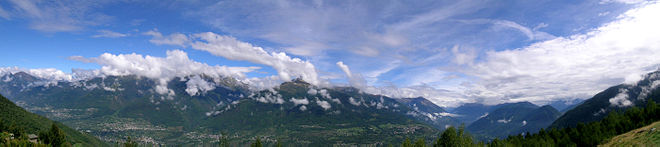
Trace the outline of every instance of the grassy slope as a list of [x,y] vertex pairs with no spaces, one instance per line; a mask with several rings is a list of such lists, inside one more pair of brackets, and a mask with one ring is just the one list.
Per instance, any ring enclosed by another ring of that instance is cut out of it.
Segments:
[[0,123],[8,125],[14,124],[24,129],[25,133],[32,134],[38,134],[39,131],[49,129],[52,123],[56,123],[67,135],[67,140],[73,144],[80,143],[86,146],[108,146],[104,142],[93,136],[86,134],[81,133],[62,124],[61,123],[50,120],[47,118],[29,112],[20,107],[16,106],[15,104],[4,97],[0,95]]
[[[624,134],[613,137],[610,141],[605,144],[598,146],[656,146],[660,145],[660,133],[658,129],[660,129],[660,120],[650,125],[630,131]],[[652,128],[656,128],[655,131],[651,131]]]

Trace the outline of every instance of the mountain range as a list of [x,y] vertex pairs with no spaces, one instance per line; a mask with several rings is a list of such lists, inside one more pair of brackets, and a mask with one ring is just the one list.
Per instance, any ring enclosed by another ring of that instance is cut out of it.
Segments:
[[[214,79],[201,75],[172,79],[167,85],[171,92],[164,95],[157,92],[154,88],[157,82],[153,80],[136,76],[108,76],[73,82],[61,81],[47,81],[22,72],[5,74],[0,82],[0,91],[20,106],[28,110],[61,122],[76,129],[100,137],[103,141],[112,142],[121,141],[129,135],[141,142],[160,144],[196,144],[216,141],[221,135],[227,135],[233,142],[240,143],[248,142],[258,137],[267,142],[293,142],[301,144],[384,144],[400,142],[407,137],[434,137],[444,126],[457,124],[444,110],[425,99],[396,99],[384,96],[363,93],[357,89],[349,87],[319,88],[298,79],[283,83],[276,88],[263,90],[250,90],[248,86],[230,78]],[[191,90],[189,82],[199,80],[214,84],[213,88]]]
[[[481,140],[489,140],[528,132],[533,133],[543,128],[552,127],[569,127],[581,122],[599,121],[606,113],[646,104],[646,97],[658,96],[659,72],[654,72],[647,75],[639,83],[614,86],[581,103],[577,100],[540,106],[527,102],[508,103],[493,105],[470,103],[448,110],[422,97],[412,98],[395,98],[365,93],[353,87],[317,87],[299,79],[283,83],[275,88],[265,89],[255,89],[232,78],[213,78],[202,75],[194,75],[173,79],[167,82],[167,93],[163,94],[158,91],[159,81],[134,75],[97,77],[78,81],[51,81],[39,78],[23,72],[5,74],[0,77],[0,93],[7,96],[13,102],[27,110],[60,122],[76,130],[96,136],[107,142],[119,142],[130,136],[143,143],[192,145],[216,142],[221,136],[230,138],[232,142],[240,144],[252,141],[256,138],[273,143],[279,141],[291,143],[311,145],[331,144],[344,145],[397,143],[408,138],[434,138],[447,127],[465,125],[467,131]],[[552,106],[560,107],[567,111],[563,113]]]

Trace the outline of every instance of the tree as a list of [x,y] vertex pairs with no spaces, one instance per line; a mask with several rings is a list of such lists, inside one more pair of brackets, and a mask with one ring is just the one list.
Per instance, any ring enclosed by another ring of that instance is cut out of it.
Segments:
[[251,147],[262,147],[263,146],[260,140],[261,139],[257,137],[255,142],[251,144]]
[[415,143],[414,146],[415,147],[425,147],[426,146],[425,142],[423,138],[418,139]]
[[132,139],[130,136],[128,136],[126,142],[123,143],[124,147],[137,147],[138,145],[138,143],[133,140]]
[[219,138],[219,147],[229,147],[229,143],[227,138],[228,138],[226,134],[225,133],[221,133],[221,136]]
[[459,141],[456,130],[454,127],[449,127],[442,133],[440,138],[438,139],[434,145],[434,147],[449,147],[460,146]]
[[276,143],[275,147],[282,147],[283,146],[280,141],[279,138]]
[[410,139],[408,138],[407,137],[403,143],[402,142],[402,147],[413,147],[413,146]]
[[42,131],[42,132],[39,133],[38,138],[46,144],[48,144],[54,146],[64,146],[67,144],[66,139],[66,135],[54,122],[51,126],[50,130],[47,132]]

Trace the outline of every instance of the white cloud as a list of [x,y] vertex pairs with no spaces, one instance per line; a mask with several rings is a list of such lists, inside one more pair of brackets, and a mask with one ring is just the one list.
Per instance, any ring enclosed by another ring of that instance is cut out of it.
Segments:
[[306,92],[310,95],[316,95],[317,94],[317,90],[313,88],[311,88]]
[[335,64],[346,74],[346,75],[351,86],[361,89],[365,88],[367,85],[366,81],[362,76],[361,74],[353,74],[350,70],[348,66],[346,65],[341,61],[340,61]]
[[548,26],[548,24],[542,23],[532,28],[527,27],[512,21],[507,20],[503,20],[481,19],[473,19],[471,20],[459,20],[459,22],[461,22],[469,24],[492,24],[494,25],[496,29],[500,29],[504,28],[509,29],[513,29],[518,31],[524,34],[528,39],[529,40],[546,40],[555,38],[555,36],[545,32],[538,30],[540,29]]
[[552,39],[556,37],[552,35],[545,32],[540,31],[536,30],[544,27],[548,25],[547,24],[543,25],[540,25],[533,29],[523,26],[515,22],[506,20],[493,20],[493,24],[500,26],[511,28],[515,29],[521,32],[527,36],[529,40],[543,40]]
[[202,33],[191,35],[195,38],[200,40],[195,41],[191,44],[191,48],[206,51],[214,55],[223,57],[232,60],[247,61],[259,64],[270,66],[277,70],[280,78],[285,81],[290,81],[294,77],[300,77],[307,82],[316,85],[320,83],[315,67],[308,61],[304,61],[298,58],[293,58],[282,52],[278,53],[273,52],[269,54],[263,48],[252,45],[248,43],[242,42],[233,37],[220,35],[210,32]]
[[300,77],[304,80],[314,85],[323,84],[318,77],[318,74],[314,65],[308,61],[304,61],[299,58],[293,58],[282,52],[277,53],[275,52],[268,53],[263,48],[244,42],[240,41],[233,37],[221,35],[210,32],[193,34],[189,36],[179,33],[175,33],[168,36],[164,36],[157,30],[152,30],[144,34],[153,36],[150,42],[161,45],[162,44],[174,45],[185,46],[183,47],[189,46],[193,49],[205,51],[217,56],[223,57],[230,60],[245,61],[269,66],[277,70],[280,80],[285,81],[289,81],[296,77]]
[[465,64],[472,65],[477,56],[476,50],[474,48],[464,47],[460,47],[457,45],[455,45],[451,50],[454,55],[454,63],[461,65]]
[[436,113],[436,115],[444,116],[455,117],[462,116],[460,115],[446,112],[442,112],[440,113]]
[[527,123],[527,121],[525,120],[522,121],[522,126],[525,126]]
[[510,122],[512,118],[507,119],[509,120],[505,119],[502,119],[496,121],[499,123],[509,123]]
[[190,42],[189,38],[186,35],[178,33],[171,34],[167,36],[163,36],[157,29],[155,29],[144,33],[142,34],[152,36],[152,39],[149,40],[149,42],[159,45],[169,45],[186,46],[186,44]]
[[315,102],[325,110],[327,110],[331,108],[330,102],[329,104],[327,101],[326,101],[319,100]]
[[362,102],[358,101],[352,97],[349,97],[349,103],[356,106],[360,106],[362,104],[360,103]]
[[398,87],[391,85],[392,86],[374,87],[367,87],[364,91],[368,93],[384,95],[385,96],[397,98],[402,98],[423,97],[428,99],[438,105],[442,107],[453,106],[457,106],[462,103],[469,102],[471,101],[465,98],[463,94],[459,92],[452,91],[434,88],[427,85],[421,85],[405,87]]
[[622,15],[618,20],[608,23],[589,32],[568,37],[562,37],[533,44],[520,49],[488,52],[483,62],[478,63],[460,72],[480,79],[474,83],[466,84],[465,94],[468,98],[485,100],[489,103],[499,103],[507,101],[525,101],[540,102],[570,97],[586,98],[610,86],[624,82],[624,78],[632,74],[640,75],[656,69],[660,62],[660,27],[660,20],[656,17],[660,12],[660,5],[656,3],[630,10]]
[[125,37],[129,35],[127,34],[126,34],[115,32],[108,30],[97,30],[98,34],[91,36],[94,38],[116,38]]
[[614,97],[610,99],[609,100],[609,101],[612,106],[623,107],[631,106],[632,104],[632,102],[627,98],[629,98],[628,94],[628,90],[626,89],[620,89],[618,94]]
[[7,74],[14,74],[20,72],[24,72],[33,76],[49,81],[70,81],[74,79],[74,77],[70,74],[64,73],[63,71],[52,68],[29,69],[26,69],[15,67],[0,67],[0,76],[3,76]]
[[298,108],[302,111],[306,111],[307,109],[308,108],[304,105],[303,105]]
[[489,113],[487,111],[485,114],[480,116],[479,119],[483,118],[489,115]]
[[[189,59],[185,52],[178,50],[167,51],[167,57],[163,58],[161,57],[145,56],[138,54],[120,54],[116,55],[105,53],[98,57],[90,58],[69,58],[72,59],[85,59],[81,61],[97,63],[102,66],[99,72],[103,75],[121,76],[128,75],[135,75],[155,79],[158,85],[155,88],[156,92],[163,94],[173,95],[174,93],[171,89],[167,88],[167,82],[175,77],[181,77],[181,78],[192,75],[198,75],[203,74],[212,78],[217,79],[223,77],[232,77],[240,79],[245,79],[245,73],[259,68],[255,67],[240,67],[212,66]],[[197,87],[198,89],[202,88],[201,90],[209,89],[209,87]],[[193,84],[190,86],[201,86]]]
[[215,89],[215,85],[212,83],[208,82],[200,77],[199,75],[194,75],[196,76],[192,76],[186,83],[187,87],[185,91],[189,94],[189,95],[194,96],[201,93]]
[[293,98],[289,100],[295,104],[293,105],[305,105],[309,104],[309,101],[305,98],[299,99]]
[[276,91],[272,89],[268,89],[271,91],[269,93],[263,94],[265,95],[257,98],[256,99],[256,100],[263,103],[267,103],[282,104],[285,102],[281,95],[276,92]]
[[348,66],[346,65],[341,61],[340,61],[336,63],[344,73],[345,73],[348,78],[352,78],[352,74]]

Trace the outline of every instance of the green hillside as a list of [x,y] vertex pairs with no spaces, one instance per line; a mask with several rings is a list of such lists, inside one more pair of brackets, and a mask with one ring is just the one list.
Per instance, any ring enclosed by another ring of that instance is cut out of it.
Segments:
[[660,133],[658,129],[660,129],[660,120],[650,125],[637,129],[628,132],[614,137],[608,142],[598,146],[652,146],[656,146],[660,145]]
[[87,134],[81,133],[62,124],[48,119],[44,117],[31,113],[16,105],[4,97],[0,95],[0,126],[5,126],[7,127],[12,126],[23,130],[24,133],[31,134],[37,134],[41,131],[49,129],[53,123],[54,123],[65,132],[68,141],[72,144],[79,144],[86,146],[108,146],[105,143],[93,136]]

